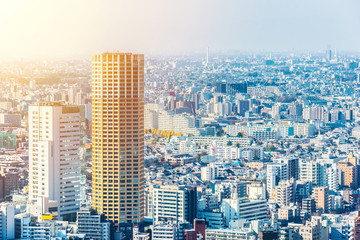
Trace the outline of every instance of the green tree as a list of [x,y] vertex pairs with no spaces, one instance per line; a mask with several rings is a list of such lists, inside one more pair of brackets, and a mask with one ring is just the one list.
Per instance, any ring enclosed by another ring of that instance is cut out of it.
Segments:
[[216,136],[220,137],[224,135],[224,130],[223,129],[219,129],[218,131],[217,129]]
[[266,151],[275,151],[276,149],[276,148],[273,144],[269,144],[265,147]]
[[237,137],[244,137],[244,135],[243,131],[241,131],[237,133]]

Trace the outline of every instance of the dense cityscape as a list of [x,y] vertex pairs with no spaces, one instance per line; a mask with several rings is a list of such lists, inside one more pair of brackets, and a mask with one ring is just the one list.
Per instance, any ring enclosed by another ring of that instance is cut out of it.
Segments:
[[352,240],[360,240],[360,55],[359,0],[303,0],[299,1],[277,0],[130,0],[30,0],[0,0],[0,240]]
[[360,239],[360,153],[360,108],[358,99],[360,95],[360,57],[358,53],[337,52],[333,49],[309,53],[285,53],[231,54],[217,53],[205,48],[202,54],[179,56],[148,56],[141,54],[112,52],[93,55],[92,59],[65,61],[3,61],[0,65],[1,96],[0,101],[0,187],[0,239],[123,239],[146,240],[284,239],[292,240],[303,239]]

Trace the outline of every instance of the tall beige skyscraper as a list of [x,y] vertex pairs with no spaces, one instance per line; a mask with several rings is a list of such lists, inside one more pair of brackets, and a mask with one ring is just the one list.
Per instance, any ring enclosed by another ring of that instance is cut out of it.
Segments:
[[92,56],[92,182],[92,202],[93,208],[106,215],[107,219],[112,221],[117,225],[123,226],[142,222],[144,217],[144,55],[128,53],[105,53]]

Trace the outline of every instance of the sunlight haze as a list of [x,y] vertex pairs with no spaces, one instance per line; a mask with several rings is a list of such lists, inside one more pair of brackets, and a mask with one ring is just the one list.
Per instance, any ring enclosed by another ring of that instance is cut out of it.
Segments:
[[112,51],[117,50],[143,52],[150,54],[176,54],[202,52],[209,46],[213,51],[225,51],[229,50],[252,51],[324,50],[329,46],[338,50],[359,51],[360,30],[352,27],[360,25],[360,1],[309,1],[288,1],[280,0],[262,1],[258,0],[252,1],[235,0],[223,1],[208,1],[204,0],[192,1],[153,0],[149,1],[83,1],[58,1],[17,1],[0,1],[0,53],[1,59],[40,58],[76,58],[89,56],[95,52]]

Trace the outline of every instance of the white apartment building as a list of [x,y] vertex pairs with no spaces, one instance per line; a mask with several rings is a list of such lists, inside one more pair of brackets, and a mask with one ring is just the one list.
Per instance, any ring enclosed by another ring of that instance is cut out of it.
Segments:
[[78,234],[84,234],[86,235],[86,239],[99,240],[105,240],[110,239],[110,222],[106,222],[105,220],[105,216],[97,213],[95,210],[85,209],[79,209],[81,210],[77,212],[77,219],[76,223],[78,228],[77,231]]
[[0,239],[3,240],[11,239],[15,239],[15,222],[14,218],[15,214],[15,206],[7,203],[2,203],[0,206]]
[[195,128],[195,118],[190,116],[184,115],[175,115],[173,118],[173,128],[174,132],[178,133],[185,132],[185,130],[191,128]]
[[198,204],[193,201],[190,191],[195,191],[193,190],[189,190],[184,186],[161,186],[158,188],[154,188],[153,193],[153,220],[154,224],[158,224],[165,221],[172,221],[176,223],[181,222],[188,221],[189,217],[189,214],[193,214],[189,208],[197,209],[194,204]]
[[57,103],[40,103],[29,107],[29,200],[33,201],[41,197],[47,198],[51,201],[57,201],[59,220],[74,220],[79,209],[80,193],[80,158],[79,151],[81,138],[80,125],[80,106],[64,105]]
[[293,180],[289,180],[287,181],[281,181],[275,188],[275,195],[276,193],[275,199],[276,203],[281,207],[285,207],[288,206],[295,201],[295,188]]
[[239,147],[246,147],[250,146],[252,141],[250,138],[230,137],[226,136],[222,137],[204,136],[202,137],[192,137],[188,139],[190,139],[194,142],[196,143],[200,143],[202,145],[208,145],[213,144],[211,145],[216,145],[224,147],[230,142],[231,142],[232,146],[237,146],[235,145],[239,144]]
[[255,132],[260,132],[273,131],[273,126],[271,125],[253,125],[250,124],[246,125],[227,125],[225,131],[231,136],[236,136],[239,132],[243,132],[245,135],[246,136],[253,136]]
[[145,109],[144,114],[144,128],[150,130],[153,128],[157,129],[159,128],[158,124],[159,120],[159,113],[157,111],[148,109]]
[[226,116],[231,114],[232,110],[232,103],[228,102],[217,102],[219,103],[214,103],[214,113],[219,116]]
[[301,161],[299,164],[300,180],[304,181],[308,181],[313,183],[315,185],[319,185],[321,180],[321,178],[320,173],[321,173],[320,169],[320,165],[318,162],[312,161]]
[[281,137],[298,136],[303,136],[310,137],[315,135],[315,127],[313,124],[305,123],[300,123],[285,122],[278,124],[270,124],[266,125],[262,124],[258,124],[252,125],[253,124],[243,125],[227,125],[225,131],[231,136],[236,136],[240,132],[244,133],[247,137],[249,136],[262,141],[269,139],[276,139]]
[[252,230],[248,229],[206,229],[206,240],[232,240],[244,240],[255,239],[255,234]]
[[158,129],[163,130],[174,130],[173,117],[174,114],[170,112],[164,111],[160,111],[158,115]]
[[237,159],[242,158],[243,149],[242,148],[232,147],[225,147],[225,155],[225,159]]
[[284,180],[288,180],[288,175],[289,177],[288,170],[288,165],[284,163],[271,163],[267,165],[267,177],[266,182],[267,188],[267,192],[270,194],[275,188],[279,183],[280,181]]
[[146,110],[148,111],[145,111],[145,128],[150,129],[152,129],[149,127],[152,127],[161,130],[168,130],[166,131],[172,130],[176,133],[185,133],[189,131],[189,129],[191,129],[195,128],[195,125],[196,121],[195,117],[184,114],[174,114],[171,112],[165,111],[155,112],[150,110]]
[[294,135],[297,136],[305,136],[309,137],[310,136],[314,136],[315,134],[315,126],[312,124],[302,123],[298,123],[293,125],[294,129]]
[[330,189],[328,190],[333,191],[337,192],[339,187],[339,175],[338,170],[336,166],[337,165],[334,165],[326,169],[326,174],[325,176],[326,186]]
[[267,215],[267,211],[268,207],[266,200],[250,200],[246,197],[240,198],[237,197],[237,194],[233,194],[232,198],[228,199],[223,199],[221,206],[221,210],[224,214],[225,220],[227,226],[231,220],[239,219],[254,220],[265,219]]
[[177,240],[177,225],[169,224],[160,224],[158,225],[154,225],[151,227],[152,231],[152,239],[155,240]]
[[218,175],[218,170],[217,165],[211,163],[204,167],[201,167],[201,180],[206,181],[210,181],[216,179],[216,178]]
[[179,145],[179,149],[181,153],[195,152],[196,148],[195,144],[191,141],[187,139],[188,140],[182,141],[180,141]]

